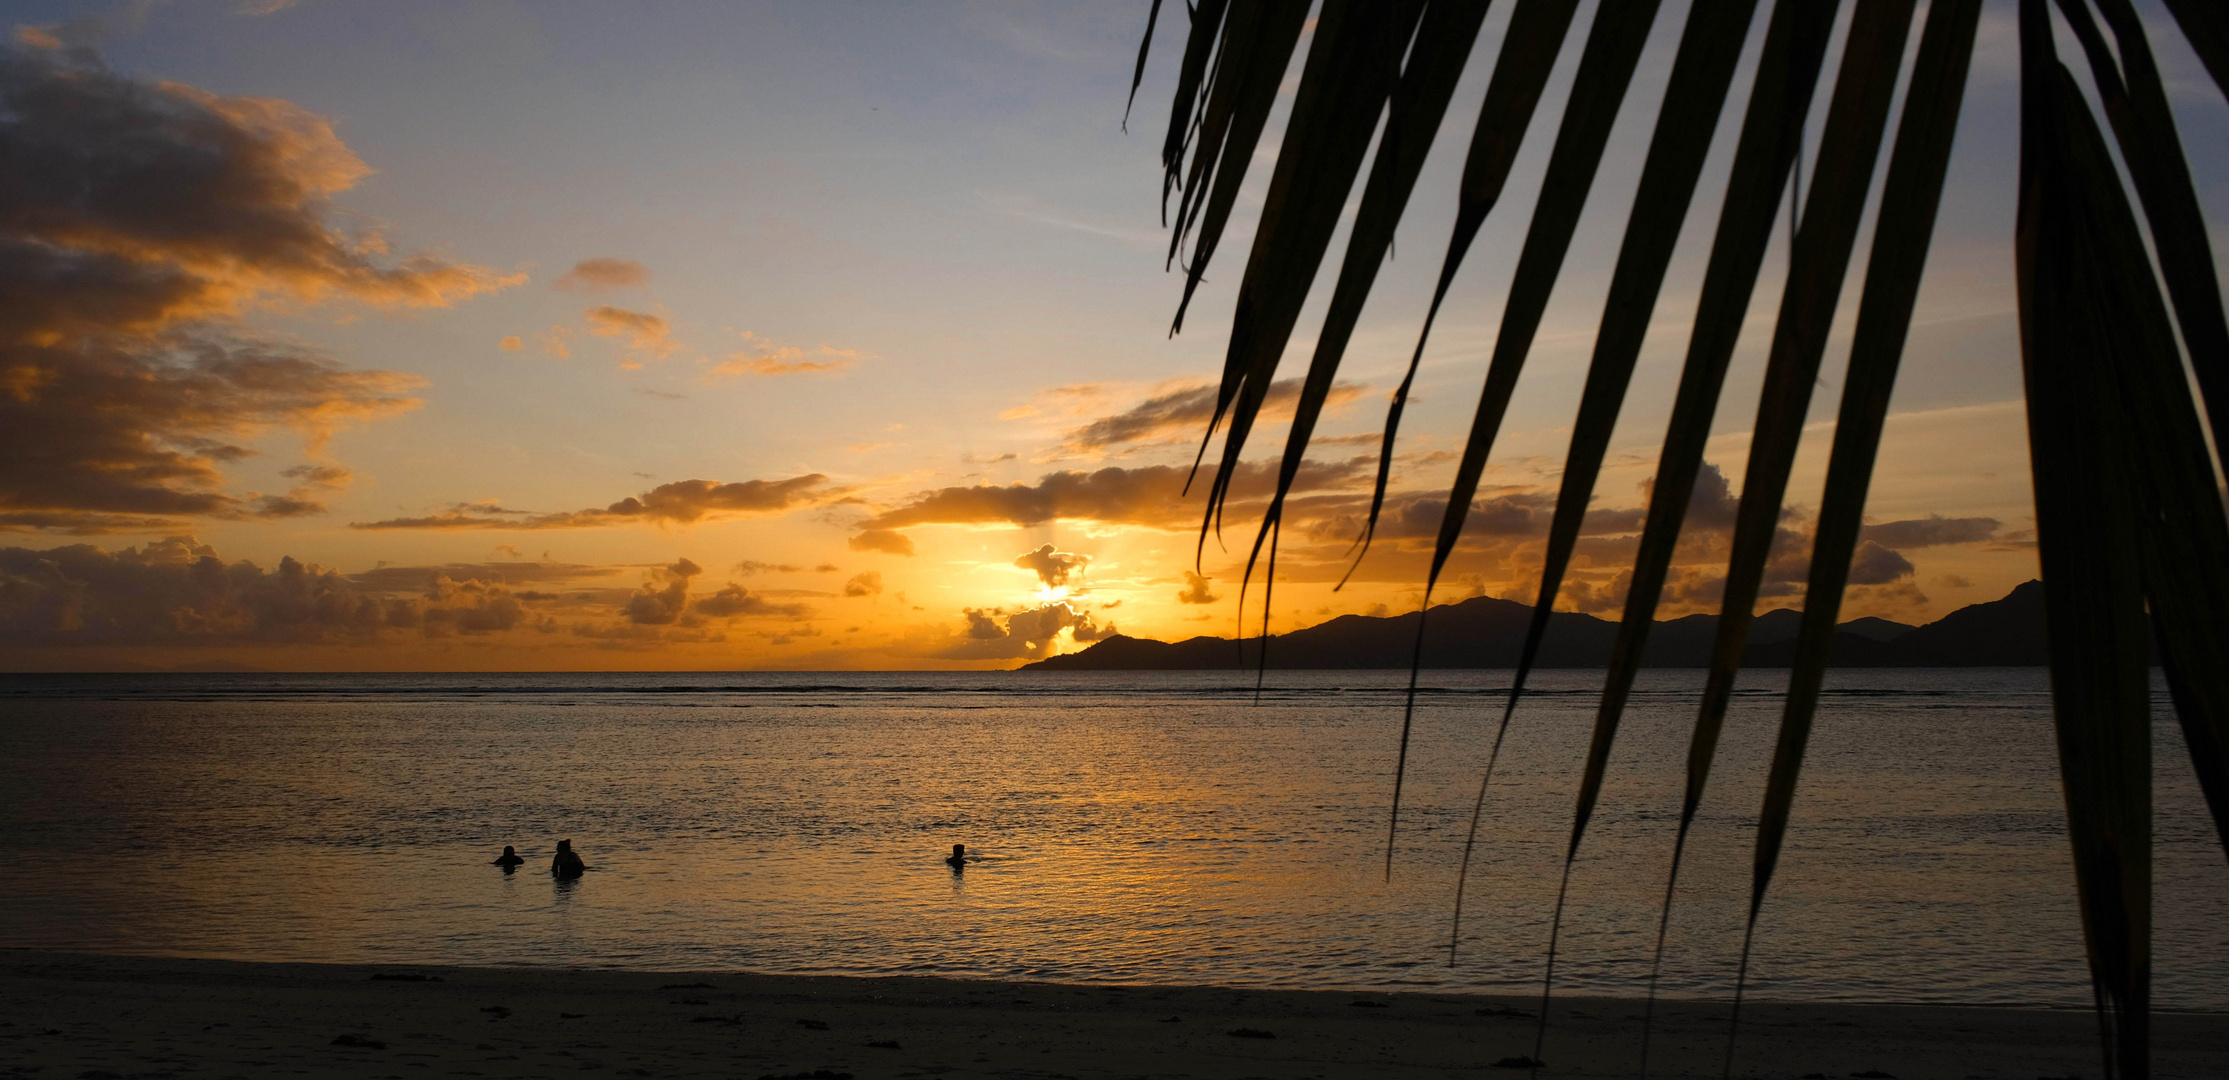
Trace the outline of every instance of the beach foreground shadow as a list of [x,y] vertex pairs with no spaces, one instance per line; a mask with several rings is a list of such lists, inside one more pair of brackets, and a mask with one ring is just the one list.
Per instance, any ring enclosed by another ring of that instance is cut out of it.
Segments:
[[[1531,996],[1098,986],[936,979],[282,964],[7,951],[0,961],[0,1068],[66,1076],[189,1071],[196,1075],[386,1076],[420,1064],[496,1078],[596,1071],[618,1076],[975,1076],[1410,1077],[1527,1075],[1493,1063],[1531,1050]],[[2056,1077],[2097,1074],[2093,1017],[2081,1010],[1751,1003],[1734,1076]],[[1575,997],[1558,1003],[1542,1075],[1631,1076],[1638,1050],[1638,1001]],[[1652,1076],[1718,1076],[1725,1031],[1723,1004],[1669,1002],[1660,1010]],[[2159,1014],[2156,1077],[2219,1076],[2229,1064],[2229,1017],[2211,1014]]]

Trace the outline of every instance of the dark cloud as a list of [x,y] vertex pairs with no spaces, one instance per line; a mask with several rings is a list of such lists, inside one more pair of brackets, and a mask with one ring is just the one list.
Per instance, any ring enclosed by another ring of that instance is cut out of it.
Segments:
[[1114,632],[1112,627],[1099,628],[1089,612],[1081,611],[1062,601],[1008,613],[1001,608],[963,610],[965,625],[963,640],[936,654],[943,659],[1015,659],[1047,655],[1055,649],[1060,631],[1067,628],[1078,641],[1090,641]]
[[[1732,493],[1730,483],[1721,468],[1713,463],[1705,462],[1700,466],[1692,491],[1683,525],[1684,529],[1732,530],[1738,516],[1739,498]],[[1640,485],[1644,503],[1653,494],[1653,477]]]
[[326,506],[317,500],[296,494],[283,496],[258,495],[253,498],[251,516],[259,518],[287,518],[313,515],[325,512]]
[[154,527],[152,519],[314,514],[316,480],[283,495],[241,496],[224,491],[224,467],[254,452],[247,444],[271,427],[298,430],[315,446],[339,427],[415,407],[416,378],[390,372],[349,370],[306,349],[249,338],[233,318],[251,304],[345,298],[386,306],[440,306],[521,280],[424,256],[387,261],[377,236],[348,235],[327,224],[331,199],[369,171],[322,118],[279,100],[221,97],[178,84],[141,82],[109,72],[89,50],[20,47],[0,50],[0,288],[0,461],[0,526],[90,533]]
[[[1121,413],[1097,419],[1067,433],[1064,444],[1070,451],[1085,452],[1103,450],[1127,444],[1196,441],[1203,437],[1213,415],[1217,387],[1203,383],[1156,395]],[[1274,381],[1262,406],[1263,420],[1288,417],[1294,407],[1300,385],[1298,378]],[[1362,394],[1365,387],[1341,381],[1333,385],[1326,406],[1340,405]]]
[[25,646],[344,642],[364,644],[382,639],[382,631],[407,630],[426,637],[500,632],[530,623],[525,597],[505,583],[439,573],[415,577],[406,593],[285,557],[270,571],[245,561],[225,563],[213,549],[186,536],[174,538],[112,553],[86,544],[43,550],[0,548],[0,638]]
[[828,478],[820,473],[775,481],[759,480],[725,483],[699,479],[671,482],[599,509],[537,514],[486,504],[462,504],[436,515],[351,523],[350,528],[372,530],[411,529],[491,529],[524,530],[590,528],[634,524],[691,524],[709,518],[776,514],[826,501],[839,493],[822,489]]
[[428,588],[438,578],[445,576],[457,580],[475,579],[517,586],[553,584],[616,575],[622,571],[616,567],[544,562],[507,561],[480,563],[457,563],[417,566],[384,566],[347,576],[357,587],[376,592],[390,592]]
[[1859,535],[1866,540],[1877,542],[1886,548],[1905,549],[1980,542],[1995,539],[2000,523],[1997,519],[1983,517],[1953,518],[1932,515],[1926,518],[1878,523],[1865,526]]
[[320,487],[332,489],[344,489],[352,483],[354,476],[352,471],[339,466],[325,465],[301,464],[282,471],[281,475]]
[[524,562],[381,568],[349,576],[287,558],[268,571],[248,562],[224,563],[214,550],[188,537],[109,552],[85,544],[44,550],[0,548],[0,641],[28,646],[376,643],[403,639],[563,630],[555,615],[535,612],[534,605],[555,603],[558,614],[589,615],[569,627],[575,634],[618,646],[644,647],[660,642],[720,640],[716,622],[744,618],[810,618],[814,611],[805,604],[778,602],[731,583],[708,595],[691,595],[702,568],[687,558],[651,570],[640,587],[539,590],[520,586],[610,577],[621,568]]
[[1871,539],[1861,543],[1855,552],[1849,572],[1848,585],[1882,585],[1912,576],[1915,572],[1914,566],[1899,553]]
[[1089,473],[1066,471],[1047,474],[1035,485],[948,487],[919,495],[909,504],[868,519],[866,529],[887,530],[927,524],[1003,523],[1021,526],[1038,525],[1065,518],[1141,524],[1173,525],[1194,520],[1194,513],[1178,504],[1186,470],[1168,465],[1131,469],[1112,466]]
[[848,597],[867,597],[880,594],[884,588],[881,573],[873,571],[868,571],[859,574],[847,581],[843,589],[843,594]]
[[423,596],[389,601],[387,607],[388,626],[421,628],[430,636],[441,636],[450,631],[466,634],[486,634],[511,630],[526,619],[525,598],[513,594],[502,584],[473,580],[457,581],[445,576],[438,576]]
[[405,395],[421,381],[394,373],[349,371],[320,358],[279,353],[256,347],[172,337],[165,346],[63,348],[0,344],[16,375],[30,374],[13,393],[0,393],[0,476],[0,524],[91,533],[150,529],[189,516],[234,519],[322,512],[314,483],[277,497],[240,496],[223,491],[225,466],[253,453],[239,444],[271,427],[306,430],[315,441],[347,421],[377,418],[414,408],[418,401]]
[[0,529],[15,530],[31,529],[80,535],[100,535],[113,533],[158,531],[178,524],[174,518],[91,513],[83,511],[69,510],[65,511],[0,511]]
[[1091,560],[1088,556],[1058,551],[1049,543],[1017,557],[1014,562],[1015,567],[1034,572],[1048,588],[1065,586],[1073,575],[1080,574]]
[[800,573],[804,568],[796,565],[767,563],[754,560],[744,560],[734,564],[733,572],[741,576],[751,576],[761,573]]
[[[1544,491],[1489,497],[1474,502],[1464,524],[1465,537],[1528,537],[1545,535],[1553,515],[1555,495]],[[1425,495],[1390,495],[1379,517],[1374,536],[1381,540],[1437,539],[1447,506],[1445,498]],[[1298,505],[1315,513],[1301,528],[1306,537],[1325,542],[1349,542],[1361,534],[1366,518],[1368,503],[1367,499],[1340,499],[1336,508],[1323,500],[1305,500]]]
[[609,289],[638,287],[648,282],[650,274],[645,266],[637,261],[606,256],[584,259],[555,281],[555,286],[560,289],[585,292]]
[[623,613],[629,622],[639,625],[669,625],[678,621],[686,610],[690,580],[702,572],[700,567],[687,558],[680,558],[675,564],[652,571],[650,580],[640,587],[623,608]]
[[1557,607],[1587,613],[1599,613],[1621,610],[1630,587],[1631,571],[1627,568],[1605,582],[1587,575],[1577,574],[1569,576],[1560,587]]
[[1182,604],[1212,604],[1219,598],[1210,591],[1210,579],[1192,571],[1184,571],[1185,587],[1177,593],[1176,599]]
[[910,537],[894,530],[870,528],[850,538],[847,544],[851,550],[865,552],[871,551],[911,557],[915,554],[915,547]]
[[753,616],[805,617],[811,609],[798,604],[775,604],[731,582],[711,596],[690,600],[691,581],[703,572],[700,566],[684,557],[672,564],[651,570],[646,581],[627,600],[620,611],[626,622],[635,626],[696,628],[707,618],[724,619]]
[[753,595],[739,585],[730,582],[712,596],[696,600],[690,606],[691,611],[708,617],[724,619],[755,616],[800,618],[811,614],[811,609],[804,605],[774,603],[759,595]]
[[[1035,526],[1058,520],[1088,520],[1174,529],[1195,528],[1199,522],[1199,499],[1216,472],[1203,467],[1189,503],[1184,494],[1188,468],[1162,465],[1133,468],[1109,467],[1089,472],[1061,471],[1043,475],[1036,484],[984,485],[945,488],[919,494],[908,503],[869,518],[861,527],[886,531],[927,524],[1005,524]],[[1338,463],[1306,462],[1295,481],[1302,489],[1317,490],[1366,483],[1375,459],[1361,456]],[[1242,463],[1231,485],[1234,509],[1267,496],[1274,486],[1275,465],[1266,463]]]

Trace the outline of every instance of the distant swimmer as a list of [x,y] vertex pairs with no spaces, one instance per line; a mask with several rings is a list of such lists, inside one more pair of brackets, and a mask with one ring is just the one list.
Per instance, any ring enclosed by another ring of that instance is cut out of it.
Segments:
[[571,840],[560,840],[557,845],[557,849],[551,865],[551,874],[560,879],[571,879],[580,877],[586,870],[585,864],[579,855],[571,849]]
[[518,856],[512,846],[506,844],[502,853],[492,864],[501,867],[506,873],[510,872],[525,861],[522,857]]
[[954,844],[949,858],[944,861],[955,871],[964,870],[966,865],[965,849],[964,844]]

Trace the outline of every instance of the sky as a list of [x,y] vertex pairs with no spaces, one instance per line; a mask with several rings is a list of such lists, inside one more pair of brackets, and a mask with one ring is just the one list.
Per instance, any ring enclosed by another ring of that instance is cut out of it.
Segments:
[[[1182,277],[1165,272],[1158,153],[1184,27],[1166,11],[1126,133],[1122,115],[1147,3],[932,5],[275,0],[53,3],[13,3],[0,83],[0,253],[11,279],[0,328],[0,669],[103,670],[239,665],[278,670],[932,669],[1011,666],[1118,634],[1171,639],[1236,631],[1241,567],[1284,434],[1275,422],[1250,442],[1221,537],[1199,538],[1202,503],[1183,483],[1205,429],[1243,259],[1275,156],[1277,115],[1251,168],[1237,218],[1179,335],[1169,335]],[[1942,210],[1843,610],[1917,624],[2004,594],[2036,573],[2013,287],[2018,62],[2011,3],[1987,7]],[[1272,628],[1412,609],[1569,79],[1594,3],[1585,3],[1506,193],[1449,294],[1400,433],[1384,524],[1344,588],[1390,394],[1412,349],[1451,224],[1461,157],[1510,4],[1497,4],[1354,340],[1280,547]],[[1579,388],[1685,4],[1662,10],[1457,555],[1433,599],[1531,598]],[[1561,607],[1616,618],[1764,19],[1760,12],[1664,290]],[[1783,234],[1767,256],[1661,614],[1713,612],[1786,255]],[[2229,107],[2156,3],[2144,6],[2218,252],[2229,246]],[[1862,266],[1851,268],[1763,604],[1797,607]],[[1322,274],[1280,375],[1303,367],[1329,290]]]

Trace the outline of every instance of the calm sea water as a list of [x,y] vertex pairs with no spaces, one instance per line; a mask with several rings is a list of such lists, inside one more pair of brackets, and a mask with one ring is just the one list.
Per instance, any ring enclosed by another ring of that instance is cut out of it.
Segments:
[[[226,675],[0,677],[0,945],[271,960],[557,965],[1324,987],[1514,988],[1535,985],[1600,672],[1547,672],[1519,714],[1487,805],[1457,957],[1448,965],[1451,904],[1465,826],[1507,672],[1426,672],[1392,881],[1382,867],[1404,672],[1273,673],[1257,705],[1249,677],[1230,674]],[[2086,1005],[2089,1000],[2041,670],[1845,670],[1830,681],[1781,869],[1759,927],[1751,984],[1759,998]],[[1646,672],[1572,883],[1558,983],[1576,992],[1642,992],[1701,672]],[[1761,776],[1778,716],[1780,672],[1754,672],[1736,704],[1678,897],[1663,985],[1673,995],[1719,996],[1731,990]],[[2163,1006],[2229,1010],[2229,874],[2161,694],[2157,694],[2157,1001]],[[595,870],[576,883],[554,883],[545,868],[559,838],[571,838]],[[940,861],[955,841],[984,857],[957,876]],[[486,864],[507,843],[530,861],[514,876]]]

